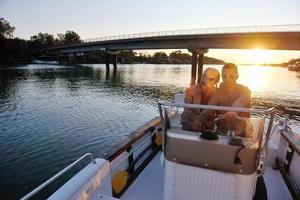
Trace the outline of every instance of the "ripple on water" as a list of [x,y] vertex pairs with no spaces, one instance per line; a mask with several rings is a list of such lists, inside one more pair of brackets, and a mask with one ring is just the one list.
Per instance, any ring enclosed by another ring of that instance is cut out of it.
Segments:
[[[190,70],[190,65],[120,65],[115,79],[111,72],[107,78],[104,65],[94,65],[86,67],[26,65],[19,68],[7,69],[0,69],[1,80],[0,93],[0,175],[2,186],[0,191],[4,196],[9,195],[13,199],[17,199],[87,152],[91,152],[97,157],[101,157],[103,153],[109,151],[110,147],[118,143],[139,126],[154,117],[158,116],[157,105],[157,100],[164,100],[171,101],[176,93],[184,91],[184,87],[189,84]],[[297,91],[300,86],[300,79],[295,76],[289,76],[290,86],[288,90],[284,90],[281,82],[271,79],[272,83],[264,85],[264,90],[254,91],[253,102],[254,107],[266,108],[274,105],[278,109],[280,117],[289,117],[292,123],[300,123],[300,95]],[[271,76],[279,74],[272,69],[267,71]],[[280,70],[280,75],[284,76],[285,71]],[[13,188],[20,188],[17,194]]]

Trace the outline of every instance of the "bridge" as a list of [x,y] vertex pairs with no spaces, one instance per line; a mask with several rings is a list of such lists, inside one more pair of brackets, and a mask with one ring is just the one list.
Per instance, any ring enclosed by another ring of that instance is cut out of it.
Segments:
[[[87,39],[77,44],[57,46],[43,49],[39,52],[49,53],[50,52],[57,52],[61,54],[70,54],[94,51],[103,51],[107,52],[107,56],[112,55],[114,67],[116,70],[117,60],[117,52],[121,50],[138,50],[161,49],[188,49],[192,54],[191,85],[195,84],[196,78],[196,74],[198,74],[198,81],[199,83],[203,67],[204,54],[208,52],[208,49],[252,49],[257,48],[275,50],[300,50],[300,24],[296,24],[294,25],[281,25],[259,26],[231,27],[183,30],[153,32],[119,35]],[[109,68],[108,58],[106,65],[108,70]]]

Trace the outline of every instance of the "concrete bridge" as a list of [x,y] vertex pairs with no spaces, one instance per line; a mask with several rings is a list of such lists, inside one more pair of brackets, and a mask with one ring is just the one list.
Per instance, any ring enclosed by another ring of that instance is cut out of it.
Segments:
[[[276,25],[274,26],[259,26],[237,27],[214,28],[204,29],[180,30],[173,31],[155,32],[121,35],[112,36],[88,39],[82,41],[82,43],[52,47],[43,49],[39,52],[43,53],[56,52],[62,54],[70,54],[94,51],[106,51],[108,57],[110,54],[114,57],[113,61],[114,67],[116,70],[117,52],[121,50],[138,50],[161,49],[188,49],[192,54],[191,85],[195,84],[196,80],[196,74],[198,74],[198,82],[200,81],[203,67],[204,54],[210,49],[251,49],[255,48],[275,50],[300,50],[300,25]],[[107,60],[107,67],[109,70],[109,64]]]

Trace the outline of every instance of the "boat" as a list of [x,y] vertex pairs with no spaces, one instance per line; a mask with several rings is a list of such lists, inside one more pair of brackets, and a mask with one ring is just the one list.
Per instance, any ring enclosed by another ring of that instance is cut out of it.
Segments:
[[[49,196],[49,200],[94,200],[98,199],[107,200],[186,200],[196,200],[200,199],[211,200],[246,200],[257,199],[283,200],[293,199],[300,200],[300,126],[288,126],[287,119],[276,119],[276,108],[260,109],[191,104],[184,103],[184,94],[176,94],[172,103],[162,101],[158,102],[158,116],[142,125],[129,135],[126,139],[99,158],[95,158],[91,153],[87,153],[72,163],[26,195],[20,199],[25,200],[33,198],[40,193],[50,184],[88,159],[91,161]],[[235,135],[234,131],[223,132],[218,129],[218,123],[223,118],[218,118],[214,120],[215,125],[213,130],[208,130],[201,132],[186,131],[182,130],[180,121],[184,108],[216,110],[249,113],[251,118],[244,119],[246,126],[243,131],[247,128],[250,132],[251,137],[242,137]]]
[[296,71],[299,72],[300,70],[300,59],[293,59],[290,61],[289,62],[287,66],[288,70],[292,71]]
[[42,64],[55,65],[59,64],[59,62],[54,60],[53,61],[49,61],[41,60],[33,59],[32,62],[34,64]]
[[[25,196],[21,200],[30,199],[40,193],[48,185],[85,160],[90,159],[89,163],[47,198],[51,200],[68,199],[76,199],[81,200],[92,199],[115,200],[119,199],[126,200],[155,199],[159,200],[204,199],[239,199],[244,200],[249,199],[269,199],[273,200],[292,199],[300,199],[299,187],[300,183],[300,136],[299,127],[287,125],[287,120],[275,119],[276,112],[275,108],[263,109],[256,109],[203,105],[187,104],[183,102],[184,94],[176,94],[174,103],[158,102],[159,117],[152,119],[131,133],[127,139],[115,146],[101,158],[95,158],[90,152],[84,155]],[[181,130],[180,117],[184,108],[192,108],[242,112],[250,112],[251,116],[248,122],[252,127],[252,138],[241,138],[228,133],[220,134],[213,140],[207,136],[206,132],[201,133]]]
[[288,70],[293,71],[299,72],[300,70],[300,65],[299,62],[296,66],[296,64],[294,65],[290,65],[288,66]]

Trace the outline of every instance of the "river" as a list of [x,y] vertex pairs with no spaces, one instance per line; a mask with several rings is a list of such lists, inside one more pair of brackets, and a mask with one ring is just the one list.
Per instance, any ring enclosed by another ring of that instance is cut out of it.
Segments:
[[[115,75],[111,72],[107,75],[104,65],[100,64],[73,66],[39,65],[26,65],[15,67],[0,68],[0,165],[1,195],[14,199],[20,198],[85,153],[90,152],[99,157],[109,150],[111,146],[116,144],[139,126],[148,120],[158,115],[157,102],[160,99],[171,101],[175,93],[182,92],[189,85],[190,77],[190,65],[158,65],[146,64],[118,65],[118,70]],[[249,87],[252,91],[252,107],[265,108],[273,106],[277,108],[279,117],[288,117],[292,124],[300,124],[300,73],[289,71],[285,68],[266,66],[257,66],[239,65],[239,82]],[[220,70],[222,65],[209,65]]]

